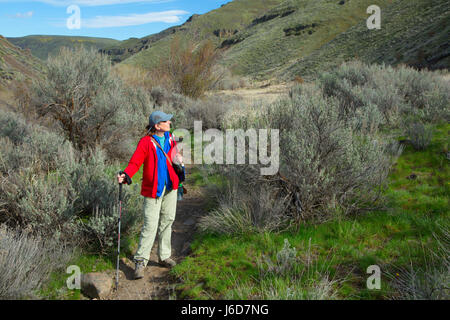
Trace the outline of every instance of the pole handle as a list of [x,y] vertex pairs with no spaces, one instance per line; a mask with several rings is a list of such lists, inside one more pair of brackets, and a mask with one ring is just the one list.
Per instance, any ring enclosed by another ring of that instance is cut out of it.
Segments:
[[119,201],[122,201],[122,187],[123,183],[119,183]]

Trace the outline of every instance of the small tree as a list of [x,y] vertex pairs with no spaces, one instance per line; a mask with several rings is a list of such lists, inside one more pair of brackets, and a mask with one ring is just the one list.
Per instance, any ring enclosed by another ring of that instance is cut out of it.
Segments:
[[93,50],[87,50],[83,48],[79,48],[74,51],[63,47],[58,56],[48,58],[48,72],[44,78],[34,82],[32,87],[34,108],[39,116],[48,116],[55,121],[64,133],[66,138],[73,143],[74,147],[81,152],[87,148],[110,143],[112,137],[115,141],[120,140],[122,128],[130,128],[132,124],[136,125],[141,119],[135,117],[139,115],[135,110],[140,110],[145,112],[143,106],[135,106],[145,104],[145,99],[134,99],[133,92],[124,86],[118,77],[113,74],[110,61],[107,57],[100,54]]
[[193,98],[197,98],[203,95],[205,91],[213,87],[220,78],[214,71],[214,67],[218,57],[218,52],[214,47],[213,43],[209,40],[197,47],[193,42],[188,41],[184,42],[176,35],[170,45],[168,56],[161,60],[158,67],[154,70],[155,76],[168,86],[173,90],[186,96]]

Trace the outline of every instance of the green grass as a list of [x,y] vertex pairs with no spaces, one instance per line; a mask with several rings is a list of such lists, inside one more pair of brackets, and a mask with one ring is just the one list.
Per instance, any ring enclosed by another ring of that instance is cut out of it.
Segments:
[[[386,192],[388,210],[374,212],[352,218],[334,220],[320,225],[304,224],[297,230],[277,234],[271,233],[257,233],[235,236],[204,234],[197,235],[192,245],[193,253],[173,269],[173,274],[184,281],[178,286],[179,298],[200,299],[221,298],[235,294],[239,291],[246,292],[245,298],[251,297],[251,292],[259,284],[257,262],[263,254],[273,257],[283,246],[284,239],[288,239],[291,245],[296,248],[299,256],[306,254],[310,240],[312,247],[311,252],[319,269],[324,270],[334,279],[341,281],[335,286],[338,299],[381,299],[390,297],[393,293],[388,281],[383,272],[392,271],[399,267],[407,267],[411,262],[416,266],[424,266],[427,250],[433,250],[436,246],[433,236],[437,224],[445,226],[448,220],[449,178],[449,164],[444,154],[449,135],[450,125],[446,124],[436,127],[431,145],[424,151],[416,151],[408,146],[398,160],[389,176],[389,183]],[[365,285],[369,276],[366,272],[367,267],[374,264],[381,266],[381,290],[368,290]],[[279,278],[278,285],[285,290],[294,284]],[[405,179],[413,173],[419,177],[415,180]]]
[[[116,266],[117,252],[116,245],[111,248],[103,255],[89,253],[85,251],[77,252],[73,260],[68,265],[75,265],[80,267],[81,273],[100,272],[115,270]],[[45,299],[58,300],[79,300],[83,298],[80,291],[76,289],[72,290],[67,289],[66,281],[70,275],[64,271],[53,272],[48,283],[38,292],[39,296]],[[121,233],[121,245],[120,258],[128,258],[132,257],[137,247],[139,239],[139,233],[131,232],[128,234]],[[110,176],[115,176],[117,172],[126,168],[127,163],[122,163],[118,165],[112,165],[107,169],[105,173]],[[143,172],[143,167],[138,171],[133,178],[133,184],[140,185]]]
[[[177,286],[178,299],[220,299],[225,297],[249,299],[255,296],[261,288],[275,286],[283,298],[288,288],[305,288],[311,279],[303,277],[297,283],[285,277],[274,277],[261,279],[258,264],[264,254],[275,261],[276,253],[282,248],[285,238],[297,251],[297,256],[304,260],[311,241],[311,255],[314,259],[316,268],[338,282],[333,284],[338,299],[385,299],[393,293],[383,272],[395,271],[397,267],[405,267],[412,263],[418,266],[425,265],[426,250],[435,248],[436,244],[432,236],[437,224],[445,225],[448,220],[449,178],[449,164],[443,152],[448,148],[450,125],[446,124],[435,127],[432,143],[425,151],[416,151],[409,145],[398,159],[389,176],[389,183],[386,191],[388,210],[369,213],[358,217],[334,220],[320,225],[304,224],[298,230],[279,233],[252,233],[230,236],[207,234],[197,234],[192,245],[192,254],[170,272],[183,282]],[[60,272],[52,274],[50,282],[39,292],[42,297],[48,299],[82,299],[80,290],[67,290],[66,281],[70,274]],[[82,272],[106,271],[115,269],[115,248],[103,256],[81,253],[69,264],[78,265]],[[188,170],[186,186],[203,187],[209,184],[219,184],[224,181],[218,176],[205,176],[199,168],[194,167]],[[382,271],[381,290],[370,290],[366,289],[367,267],[374,264],[380,265]],[[135,252],[139,239],[139,232],[123,236],[121,247],[121,257],[131,257]],[[133,183],[140,184],[142,167],[133,178]],[[413,173],[417,175],[417,179],[405,179]],[[111,175],[117,171],[117,166],[111,166]],[[124,169],[127,164],[122,162],[119,169]],[[316,281],[320,280],[320,275],[313,275]]]
[[[74,273],[65,273],[66,269],[61,272],[53,272],[50,277],[50,280],[38,293],[40,297],[49,300],[80,300],[82,297],[80,290],[78,289],[69,290],[67,287],[67,279]],[[103,256],[78,252],[73,260],[68,265],[74,265],[80,268],[81,273],[102,272],[115,269],[115,257],[113,252],[105,256]]]
[[[105,255],[93,254],[78,251],[73,260],[69,262],[67,266],[74,265],[80,268],[81,273],[100,272],[109,272],[116,269],[117,248],[113,247]],[[67,279],[73,274],[64,272],[67,270],[57,271],[52,273],[48,282],[38,293],[41,298],[51,300],[79,300],[83,298],[81,291],[77,289],[69,290],[67,287]],[[139,239],[139,233],[131,233],[121,235],[121,245],[120,258],[129,258],[133,256],[135,251],[136,251]]]

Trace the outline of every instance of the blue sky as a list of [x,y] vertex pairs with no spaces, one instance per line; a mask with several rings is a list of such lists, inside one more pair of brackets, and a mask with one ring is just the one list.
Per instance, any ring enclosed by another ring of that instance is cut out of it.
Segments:
[[[132,37],[140,38],[163,30],[169,27],[182,24],[193,14],[202,14],[215,9],[231,0],[36,0],[32,1],[20,0],[0,0],[0,34],[6,37],[19,37],[29,35],[64,35],[102,37],[123,40]],[[78,7],[80,20],[77,20]],[[80,21],[79,28],[76,22]]]

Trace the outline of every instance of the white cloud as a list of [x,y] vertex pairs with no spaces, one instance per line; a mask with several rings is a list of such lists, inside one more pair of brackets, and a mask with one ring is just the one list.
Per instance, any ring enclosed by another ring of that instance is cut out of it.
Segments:
[[99,28],[114,27],[129,26],[140,25],[153,22],[160,22],[173,23],[178,22],[182,19],[178,16],[190,13],[185,11],[179,10],[170,10],[172,11],[151,12],[143,14],[133,14],[125,16],[97,16],[94,18],[86,19],[82,19],[81,24],[81,28]]
[[22,13],[18,13],[13,17],[20,18],[31,18],[33,15],[33,11],[27,11],[29,12]]
[[121,4],[140,3],[165,3],[175,1],[173,0],[30,0],[14,0],[16,1],[8,0],[0,0],[0,3],[11,2],[37,2],[49,4],[55,6],[67,6],[71,5],[88,6],[94,6],[115,5]]

